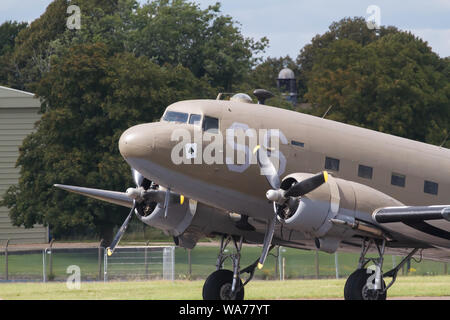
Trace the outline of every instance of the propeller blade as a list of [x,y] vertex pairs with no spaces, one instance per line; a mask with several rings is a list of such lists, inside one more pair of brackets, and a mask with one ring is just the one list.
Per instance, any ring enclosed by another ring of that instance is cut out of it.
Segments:
[[113,253],[115,248],[121,239],[126,230],[136,207],[136,203],[137,202],[133,201],[133,206],[129,214],[120,228],[109,247],[107,249],[107,253],[110,257]]
[[270,160],[267,154],[268,153],[260,150],[262,149],[260,145],[259,145],[254,148],[253,153],[256,154],[257,161],[259,166],[260,166],[261,172],[266,178],[273,190],[274,189],[279,189],[281,185],[279,175],[278,177],[278,172],[273,164]]
[[295,197],[302,196],[314,190],[320,186],[328,180],[328,174],[325,170],[323,172],[307,179],[301,181],[295,184],[288,190],[286,192],[283,196],[287,198],[290,197]]
[[[277,218],[277,213],[273,215],[273,216],[269,221],[268,219],[268,223],[264,239],[262,252],[257,267],[259,268],[257,269],[262,269],[265,261],[270,250],[271,245],[274,233],[275,225]],[[277,204],[277,211],[279,206]]]
[[136,186],[138,187],[142,186],[144,179],[144,178],[138,171],[133,168],[131,168],[133,179],[135,183]]
[[164,203],[164,207],[165,211],[164,214],[164,218],[167,218],[169,206],[170,192],[170,188],[167,188],[166,190]]
[[106,190],[89,188],[74,186],[66,185],[54,184],[54,187],[68,191],[77,194],[93,198],[99,200],[123,206],[130,208],[132,207],[132,199],[126,194],[128,193]]

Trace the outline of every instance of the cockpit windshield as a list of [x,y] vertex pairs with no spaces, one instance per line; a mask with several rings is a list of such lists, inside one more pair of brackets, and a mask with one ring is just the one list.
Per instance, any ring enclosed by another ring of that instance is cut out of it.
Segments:
[[[203,130],[212,133],[218,133],[219,125],[219,120],[220,119],[208,116],[203,116],[200,114],[190,114],[182,112],[174,111],[166,111],[162,119],[163,121],[181,123],[187,123],[191,124],[195,126],[201,126]],[[203,122],[202,120],[203,117]]]
[[167,111],[164,116],[163,119],[165,121],[171,122],[186,123],[188,119],[188,115],[189,114],[180,112],[172,111]]
[[189,120],[189,124],[193,124],[199,126],[201,125],[201,115],[197,114],[191,114]]

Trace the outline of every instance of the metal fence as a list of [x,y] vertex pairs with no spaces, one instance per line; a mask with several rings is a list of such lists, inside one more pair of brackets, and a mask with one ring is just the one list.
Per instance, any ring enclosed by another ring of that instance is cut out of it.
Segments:
[[[204,279],[215,270],[218,249],[216,245],[201,244],[192,250],[188,250],[172,246],[150,246],[118,247],[110,258],[105,253],[105,249],[101,246],[86,248],[80,248],[74,247],[66,248],[51,246],[44,249],[24,250],[9,250],[4,247],[0,252],[0,281],[66,281],[76,267],[79,272],[81,281],[139,280],[162,279],[168,280],[185,279]],[[313,251],[304,251],[281,247],[273,250],[267,259],[264,268],[256,272],[255,278],[260,279],[339,278],[345,278],[356,269],[359,255],[347,253],[329,254]],[[429,261],[423,261],[419,263],[412,261],[409,267],[404,269],[401,275],[442,275],[448,273],[446,263]],[[261,248],[257,246],[245,246],[242,250],[241,266],[245,267],[253,263],[259,256]],[[402,257],[390,256],[385,256],[385,269],[388,270],[399,262]],[[225,261],[224,269],[231,269],[231,262]]]
[[0,281],[43,281],[42,274],[42,250],[28,250],[26,251],[20,251],[0,252]]
[[151,246],[117,247],[113,255],[108,258],[105,248],[101,247],[81,248],[57,248],[49,246],[43,249],[9,250],[5,248],[0,254],[0,281],[67,281],[68,277],[76,270],[79,274],[79,281],[137,280],[145,280],[154,279],[175,280],[175,246]]
[[[299,279],[346,278],[357,269],[359,254],[355,253],[342,253],[330,254],[313,250],[309,251],[283,247],[276,247],[269,254],[262,270],[256,270],[255,279],[281,280],[286,279]],[[190,250],[176,248],[175,278],[180,279],[204,279],[215,270],[218,248],[217,246],[203,245]],[[411,259],[410,268],[405,267],[399,274],[404,276],[421,275],[442,275],[447,274],[447,264],[442,262],[428,261],[417,262]],[[241,263],[242,268],[254,263],[261,253],[261,247],[247,245],[242,248]],[[403,257],[386,255],[384,269],[389,270],[398,264]],[[224,264],[224,269],[232,269],[231,263],[228,259]]]
[[103,265],[104,247],[100,247],[96,248],[45,248],[42,252],[42,282],[53,281],[65,281],[70,273],[71,267],[74,266],[80,270],[80,280],[85,281],[98,281],[103,279]]
[[112,256],[108,256],[105,251],[104,258],[104,281],[111,280],[145,280],[152,279],[175,280],[175,246],[141,246],[139,247],[117,247]]

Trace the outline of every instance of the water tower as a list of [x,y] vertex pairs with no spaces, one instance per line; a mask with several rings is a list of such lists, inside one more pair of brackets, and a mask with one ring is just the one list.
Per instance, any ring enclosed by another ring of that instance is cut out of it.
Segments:
[[278,89],[282,92],[283,96],[285,96],[286,100],[290,102],[295,106],[297,102],[297,88],[295,76],[294,72],[291,69],[287,68],[283,68],[279,73],[277,80],[277,85]]

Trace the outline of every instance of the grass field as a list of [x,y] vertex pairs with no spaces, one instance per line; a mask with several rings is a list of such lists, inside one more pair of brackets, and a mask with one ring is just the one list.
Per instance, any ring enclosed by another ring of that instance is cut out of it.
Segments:
[[[0,298],[6,300],[12,300],[16,299],[25,300],[31,299],[36,300],[68,300],[72,299],[83,300],[131,300],[196,300],[201,299],[203,281],[179,281],[148,281],[126,282],[82,282],[80,289],[68,289],[65,282],[51,283],[0,283]],[[249,300],[300,299],[329,299],[342,298],[345,279],[334,280],[323,279],[319,280],[253,281],[248,284],[245,289],[245,299]],[[388,297],[440,297],[445,296],[450,297],[450,276],[429,276],[425,277],[416,276],[412,277],[400,277],[388,293]]]

